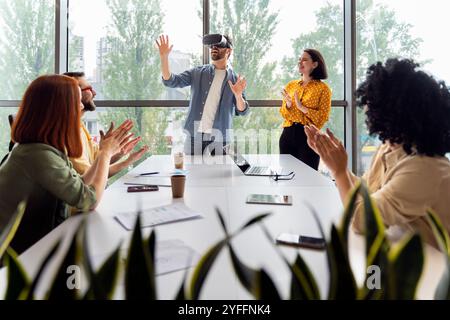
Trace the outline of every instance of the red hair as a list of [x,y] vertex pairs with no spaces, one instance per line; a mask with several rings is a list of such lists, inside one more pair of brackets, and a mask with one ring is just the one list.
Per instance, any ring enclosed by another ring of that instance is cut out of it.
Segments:
[[80,116],[81,112],[80,107],[80,91],[77,81],[69,77],[60,75],[46,75],[38,78],[31,83],[27,89],[20,105],[18,113],[13,125],[11,135],[14,142],[23,144],[30,143],[40,143],[47,144],[72,157],[76,158],[82,156],[82,145],[80,135]]

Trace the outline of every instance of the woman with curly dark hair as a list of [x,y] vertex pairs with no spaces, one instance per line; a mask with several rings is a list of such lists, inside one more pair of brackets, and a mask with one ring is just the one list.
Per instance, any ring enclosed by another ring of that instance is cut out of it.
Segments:
[[[445,156],[450,150],[450,93],[444,82],[438,82],[428,74],[418,69],[419,65],[410,60],[389,59],[385,64],[377,63],[369,68],[366,79],[357,90],[358,105],[365,108],[369,133],[378,136],[383,143],[375,155],[371,167],[362,178],[366,181],[386,226],[397,226],[406,231],[419,231],[427,241],[434,243],[432,232],[426,220],[426,209],[432,209],[438,214],[446,229],[450,231],[450,162]],[[326,134],[314,127],[310,126],[305,129],[310,147],[316,151],[333,174],[343,203],[359,179],[347,169],[347,155],[343,144],[328,130]],[[358,202],[353,223],[354,231],[363,232],[362,202]]]

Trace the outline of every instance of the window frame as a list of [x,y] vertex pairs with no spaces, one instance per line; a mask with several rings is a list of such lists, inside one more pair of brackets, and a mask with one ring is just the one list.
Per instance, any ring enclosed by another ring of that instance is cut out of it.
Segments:
[[[353,93],[356,91],[356,0],[342,0],[344,12],[344,100],[332,100],[332,107],[345,108],[344,130],[345,134],[345,140],[344,142],[349,154],[349,167],[353,172],[357,171],[357,151],[356,109],[356,104]],[[69,4],[70,0],[55,0],[55,73],[59,74],[68,71],[68,57],[69,33],[68,24]],[[189,100],[181,100],[100,100],[96,102],[98,107],[136,107],[136,106],[148,108],[157,107],[189,107]],[[210,0],[203,0],[203,34],[208,34],[210,26]],[[258,108],[271,107],[280,107],[282,100],[249,100],[249,104]],[[0,107],[19,107],[20,101],[18,100],[0,100]],[[209,64],[209,49],[205,47],[203,51],[203,64]]]

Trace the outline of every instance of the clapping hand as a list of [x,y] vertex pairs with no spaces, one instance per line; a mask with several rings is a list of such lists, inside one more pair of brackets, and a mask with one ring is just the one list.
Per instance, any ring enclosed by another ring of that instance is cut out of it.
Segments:
[[283,99],[286,103],[286,107],[289,108],[291,108],[293,103],[293,101],[291,97],[287,91],[288,90],[284,89],[283,90],[281,93],[283,97]]
[[149,150],[149,148],[148,146],[144,146],[137,151],[130,154],[127,160],[130,164],[131,164],[137,161],[142,158],[145,153]]
[[[110,126],[107,132],[105,134],[103,130],[100,130],[100,149],[103,141],[112,135],[115,130],[114,129],[114,122],[111,122]],[[127,131],[127,132],[131,130],[133,126],[133,122],[130,120],[125,120],[116,130],[122,129]]]
[[232,83],[231,80],[228,81],[230,88],[233,93],[236,97],[241,97],[247,85],[247,81],[246,81],[245,77],[241,77],[239,74],[235,84]]
[[121,126],[115,130],[112,129],[113,124],[105,135],[102,131],[101,136],[100,146],[99,150],[107,153],[111,157],[118,153],[129,141],[133,134],[129,132],[130,128],[126,125]]
[[305,132],[307,136],[308,145],[319,155],[321,159],[324,163],[329,169],[334,177],[347,171],[348,156],[343,144],[340,140],[336,138],[332,131],[328,129],[326,134],[317,129],[314,125],[305,127]]
[[145,146],[139,149],[138,151],[131,153],[135,147],[142,139],[141,137],[138,137],[128,141],[121,149],[119,153],[115,156],[117,156],[121,158],[127,155],[129,155],[128,159],[126,161],[131,164],[135,162],[141,158],[149,149],[149,147]]
[[303,106],[298,94],[298,92],[295,92],[294,97],[294,101],[295,99],[296,106],[302,113],[307,114],[308,112],[308,108],[307,108]]

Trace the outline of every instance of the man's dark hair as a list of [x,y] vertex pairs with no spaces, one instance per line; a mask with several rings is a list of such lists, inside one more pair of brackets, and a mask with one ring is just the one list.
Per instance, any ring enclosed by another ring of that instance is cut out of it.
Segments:
[[222,35],[224,36],[228,43],[231,49],[233,46],[233,44],[231,36],[230,36],[226,34]]
[[68,76],[74,78],[78,78],[85,77],[85,73],[83,72],[67,72],[63,74],[66,76]]
[[450,151],[450,93],[444,82],[439,82],[423,71],[416,69],[420,66],[411,60],[389,59],[384,65],[380,62],[373,65],[367,70],[367,78],[359,87],[356,93],[357,103],[361,108],[367,106],[366,113],[367,117],[366,121],[370,135],[378,135],[383,142],[387,141],[397,144],[402,144],[406,153],[411,155],[414,151],[421,155],[434,156],[443,156]]
[[304,52],[308,53],[311,57],[313,61],[318,63],[318,66],[312,71],[310,75],[312,79],[319,80],[323,80],[328,78],[328,74],[327,69],[325,62],[325,61],[322,55],[318,50],[312,49],[305,49]]

